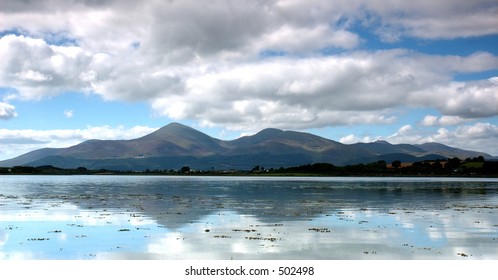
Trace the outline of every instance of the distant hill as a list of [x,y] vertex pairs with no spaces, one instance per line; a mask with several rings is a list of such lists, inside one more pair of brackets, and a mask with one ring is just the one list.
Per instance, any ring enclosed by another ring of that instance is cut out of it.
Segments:
[[372,157],[366,157],[358,158],[346,163],[351,165],[355,164],[366,163],[371,163],[379,161],[384,161],[387,163],[391,163],[396,160],[398,160],[401,162],[410,163],[422,161],[433,161],[438,159],[443,160],[447,159],[447,157],[441,155],[435,154],[429,154],[417,156],[412,155],[404,153],[391,153],[387,154],[384,154]]
[[171,123],[146,136],[129,140],[89,140],[67,148],[47,148],[33,151],[12,159],[0,161],[1,167],[51,165],[63,168],[73,168],[84,167],[88,169],[131,170],[179,169],[183,166],[188,166],[194,169],[211,170],[222,170],[229,169],[248,170],[257,165],[269,168],[287,167],[320,162],[325,162],[340,165],[374,162],[380,160],[410,162],[425,160],[458,157],[463,159],[480,156],[491,158],[488,154],[454,148],[437,143],[428,143],[420,145],[400,144],[394,145],[382,140],[370,143],[359,143],[348,145],[308,133],[281,130],[272,128],[265,129],[254,135],[227,141],[214,138],[190,127],[176,123]]
[[439,143],[432,142],[426,143],[419,145],[415,145],[421,148],[432,153],[433,153],[445,156],[449,158],[453,157],[462,158],[460,159],[479,157],[477,156],[482,156],[486,158],[491,158],[491,155],[479,152],[459,149],[448,146]]
[[485,153],[455,148],[434,142],[414,145],[406,144],[391,144],[386,141],[377,141],[369,143],[361,143],[351,144],[351,146],[362,148],[376,155],[373,157],[367,157],[357,158],[352,161],[348,162],[348,164],[353,164],[369,162],[373,162],[379,160],[384,160],[387,162],[391,162],[394,160],[399,160],[403,162],[408,162],[452,158],[456,157],[461,159],[472,158],[482,156],[489,159],[494,158],[490,155]]
[[398,144],[394,145],[386,141],[374,141],[376,142],[364,143],[359,143],[353,144],[350,146],[359,147],[365,149],[377,155],[400,153],[408,154],[414,156],[427,154],[430,150],[424,149],[415,145],[403,144]]

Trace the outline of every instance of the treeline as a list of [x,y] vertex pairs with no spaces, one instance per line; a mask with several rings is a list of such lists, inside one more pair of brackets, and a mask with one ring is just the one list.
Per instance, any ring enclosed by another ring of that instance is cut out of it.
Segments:
[[90,174],[94,174],[104,171],[102,170],[89,170],[83,167],[81,167],[74,169],[67,169],[55,167],[51,165],[47,165],[45,166],[32,167],[30,166],[15,166],[11,168],[0,167],[0,174],[20,174],[43,175],[76,175],[80,174],[83,175]]
[[68,169],[56,167],[49,165],[45,165],[43,166],[34,167],[28,166],[15,166],[10,168],[0,167],[0,175],[9,175],[7,174],[16,175],[139,175],[143,174],[148,175],[199,175],[210,174],[217,171],[211,171],[191,170],[189,166],[184,166],[177,170],[171,169],[163,169],[165,170],[156,169],[152,170],[146,169],[142,171],[122,170],[94,169],[88,169],[84,167],[80,167],[73,169]]
[[259,175],[292,176],[320,175],[325,176],[491,176],[493,177],[498,176],[498,161],[487,161],[482,157],[476,157],[463,160],[457,158],[428,161],[423,161],[411,163],[401,163],[398,159],[389,164],[383,160],[367,164],[359,164],[342,166],[338,166],[328,163],[316,163],[284,168],[285,167],[267,169],[259,165],[250,170],[195,170],[185,165],[178,170],[168,169],[161,170],[125,171],[107,170],[105,169],[93,170],[82,167],[74,169],[67,169],[55,167],[51,165],[34,167],[26,166],[17,166],[10,168],[0,168],[0,174],[21,174],[44,175],[108,175],[112,174],[119,175],[232,175]]
[[303,165],[294,167],[265,170],[265,172],[272,174],[315,174],[333,176],[400,176],[398,175],[407,176],[498,176],[498,161],[487,161],[482,157],[470,158],[463,160],[457,158],[409,163],[402,163],[396,160],[389,164],[383,160],[367,164],[360,164],[341,166],[337,166],[327,163],[319,163]]

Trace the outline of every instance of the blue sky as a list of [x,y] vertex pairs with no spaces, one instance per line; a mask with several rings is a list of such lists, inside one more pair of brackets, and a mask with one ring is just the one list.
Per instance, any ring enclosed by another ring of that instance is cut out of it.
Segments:
[[459,148],[472,149],[498,156],[498,19],[498,3],[493,0],[463,1],[369,1],[363,0],[311,1],[289,0],[267,1],[159,1],[140,3],[133,1],[1,1],[0,49],[0,161],[43,147],[66,147],[90,139],[127,139],[139,137],[171,122],[178,122],[191,126],[217,138],[232,139],[269,127],[310,132],[344,143],[367,142],[381,139],[394,143],[411,143],[438,142]]

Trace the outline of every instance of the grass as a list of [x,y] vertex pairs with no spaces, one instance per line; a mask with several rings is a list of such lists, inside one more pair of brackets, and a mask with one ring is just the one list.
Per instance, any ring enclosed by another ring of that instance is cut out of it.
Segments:
[[484,164],[484,162],[466,162],[460,165],[460,166],[464,168],[482,168]]

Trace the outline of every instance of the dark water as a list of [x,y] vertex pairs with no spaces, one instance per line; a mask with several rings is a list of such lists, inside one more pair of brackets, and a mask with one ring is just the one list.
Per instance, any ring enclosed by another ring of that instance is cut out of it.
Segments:
[[0,176],[0,259],[494,259],[498,259],[498,179],[410,178],[279,178],[249,177],[178,177],[146,176]]

